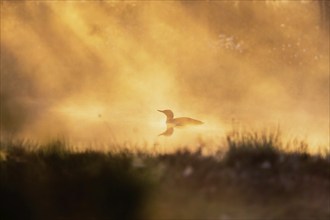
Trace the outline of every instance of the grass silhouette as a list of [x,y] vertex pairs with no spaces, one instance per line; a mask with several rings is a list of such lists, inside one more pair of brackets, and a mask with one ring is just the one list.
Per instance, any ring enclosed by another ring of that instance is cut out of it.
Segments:
[[328,219],[330,215],[330,158],[329,153],[310,155],[303,142],[297,144],[295,152],[286,150],[278,133],[254,132],[246,132],[227,135],[227,151],[206,156],[202,154],[202,147],[196,151],[180,150],[174,153],[150,154],[141,152],[135,153],[126,150],[104,153],[90,150],[81,152],[75,151],[63,141],[56,140],[43,147],[26,141],[18,142],[1,142],[0,172],[0,219],[171,219],[313,219]]
[[121,154],[116,155],[99,153],[92,151],[88,152],[76,153],[66,150],[63,142],[58,141],[52,143],[48,146],[42,147],[35,151],[28,151],[21,147],[6,146],[6,160],[2,160],[0,168],[1,172],[1,213],[2,219],[142,219],[140,212],[142,202],[148,190],[149,185],[143,173],[137,173],[132,171],[131,160],[127,155]]

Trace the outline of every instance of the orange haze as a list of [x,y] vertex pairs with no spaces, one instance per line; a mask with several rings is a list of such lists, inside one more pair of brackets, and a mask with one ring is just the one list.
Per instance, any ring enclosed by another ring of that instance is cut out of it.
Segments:
[[[1,1],[1,138],[17,137],[43,141],[60,136],[79,142],[90,141],[106,142],[111,141],[138,143],[160,143],[185,145],[197,140],[208,140],[222,137],[235,120],[242,127],[254,129],[279,126],[288,138],[298,138],[308,140],[314,146],[329,144],[329,20],[321,18],[330,11],[314,1],[164,1],[126,1],[22,1]],[[165,117],[156,109],[172,109],[176,116],[188,116],[206,122],[203,126],[176,131],[170,138],[156,136],[165,130]]]

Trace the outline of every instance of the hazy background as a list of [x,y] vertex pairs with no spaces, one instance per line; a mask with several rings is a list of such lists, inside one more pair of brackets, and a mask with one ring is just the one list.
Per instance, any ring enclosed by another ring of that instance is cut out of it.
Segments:
[[[44,142],[58,136],[68,138],[74,142],[97,141],[124,141],[138,143],[172,143],[184,145],[196,140],[209,140],[217,137],[221,138],[234,124],[247,129],[279,126],[286,137],[306,139],[314,146],[329,145],[329,4],[325,1],[224,1],[140,2],[80,1],[19,2],[1,1],[1,138],[27,138]],[[156,136],[165,130],[165,117],[156,109],[172,109],[176,116],[188,116],[204,121],[204,125],[193,129],[179,130],[170,138]]]

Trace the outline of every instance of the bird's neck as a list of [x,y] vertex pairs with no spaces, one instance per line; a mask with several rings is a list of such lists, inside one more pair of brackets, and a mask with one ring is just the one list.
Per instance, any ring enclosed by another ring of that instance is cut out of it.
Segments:
[[167,116],[166,124],[167,123],[172,123],[173,121],[173,117],[171,117]]

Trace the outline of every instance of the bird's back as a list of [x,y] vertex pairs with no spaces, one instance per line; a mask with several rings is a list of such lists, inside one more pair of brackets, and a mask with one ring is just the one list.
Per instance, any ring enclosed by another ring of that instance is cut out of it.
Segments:
[[198,125],[203,124],[203,122],[198,120],[186,117],[182,117],[178,118],[175,118],[171,120],[173,121],[169,122],[175,126],[177,126],[181,127],[181,126]]

